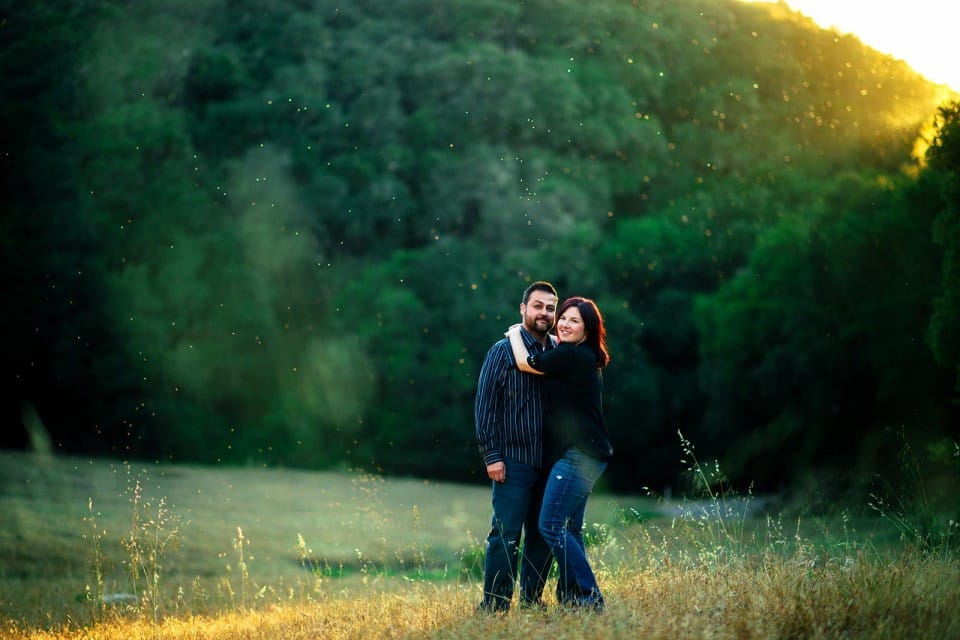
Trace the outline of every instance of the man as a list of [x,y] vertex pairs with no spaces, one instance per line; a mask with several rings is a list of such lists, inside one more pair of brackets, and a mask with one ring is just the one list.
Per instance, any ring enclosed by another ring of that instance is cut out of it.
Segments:
[[[521,533],[525,529],[524,549],[520,572],[520,603],[524,606],[539,606],[552,559],[549,548],[539,533],[538,520],[545,482],[545,471],[542,467],[542,416],[541,377],[522,372],[517,368],[509,342],[505,337],[490,347],[481,369],[475,403],[475,419],[477,438],[488,476],[492,481],[492,527],[487,539],[484,573],[483,599],[478,608],[483,611],[504,612],[509,610],[514,588]],[[523,341],[532,355],[554,346],[548,333],[553,328],[558,300],[557,292],[550,282],[536,281],[525,290],[520,307]]]

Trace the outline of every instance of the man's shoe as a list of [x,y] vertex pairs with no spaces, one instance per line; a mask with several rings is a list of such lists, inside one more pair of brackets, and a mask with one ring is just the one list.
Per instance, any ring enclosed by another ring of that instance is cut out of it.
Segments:
[[477,606],[475,611],[479,615],[503,615],[509,612],[509,604],[496,604],[484,601],[481,601]]
[[541,601],[520,601],[519,607],[523,610],[527,610],[540,611],[542,612],[547,610],[547,605]]

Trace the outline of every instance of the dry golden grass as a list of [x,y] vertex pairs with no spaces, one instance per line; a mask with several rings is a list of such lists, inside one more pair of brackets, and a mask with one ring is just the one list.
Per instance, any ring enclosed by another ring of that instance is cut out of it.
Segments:
[[217,608],[230,599],[256,601],[259,590],[267,587],[261,598],[302,588],[305,578],[316,588],[309,566],[323,570],[328,577],[343,576],[329,587],[337,591],[370,581],[380,569],[429,565],[431,572],[459,571],[460,554],[483,538],[489,525],[489,493],[486,487],[447,484],[415,479],[384,479],[360,472],[316,473],[278,469],[225,469],[68,458],[48,458],[0,452],[0,614],[41,624],[87,616],[86,592],[98,589],[96,573],[100,572],[102,594],[121,594],[131,592],[131,539],[138,541],[144,556],[164,541],[159,589],[171,592],[184,589],[180,604],[192,612],[206,612],[208,600]]
[[94,626],[77,629],[32,630],[10,625],[5,631],[10,640],[120,640],[156,638],[175,640],[215,640],[250,639],[274,640],[372,638],[599,638],[951,638],[960,635],[960,615],[955,604],[960,600],[960,565],[954,560],[923,558],[907,554],[894,561],[828,563],[819,567],[792,559],[770,559],[751,569],[743,566],[717,570],[676,566],[601,576],[607,595],[607,609],[602,615],[563,612],[552,606],[545,611],[514,611],[504,616],[475,615],[475,589],[461,585],[410,583],[404,590],[388,592],[371,589],[368,595],[273,605],[262,609],[229,612],[219,616],[170,618],[156,623],[143,618],[106,620]]
[[[481,543],[490,524],[489,488],[416,479],[384,478],[361,472],[315,472],[254,468],[215,468],[40,456],[0,451],[0,616],[36,626],[93,621],[95,598],[153,591],[152,569],[159,574],[151,607],[159,614],[211,614],[235,607],[285,601],[294,596],[336,595],[346,597],[390,582],[397,574],[458,580],[464,556],[468,569],[479,570]],[[612,498],[597,497],[587,514],[613,513]]]
[[[603,615],[566,612],[551,604],[545,611],[516,610],[502,617],[475,614],[481,588],[475,575],[460,572],[460,554],[476,559],[489,516],[488,488],[375,477],[360,473],[310,473],[279,470],[190,468],[0,454],[0,637],[17,640],[162,638],[166,639],[463,638],[943,638],[960,636],[960,562],[950,549],[923,554],[899,542],[855,531],[847,519],[815,525],[816,538],[808,537],[799,519],[786,527],[779,518],[753,519],[715,503],[717,518],[697,509],[644,521],[624,506],[654,515],[654,504],[634,498],[597,496],[588,512],[590,552],[608,603]],[[100,598],[134,591],[137,598],[106,605]]]

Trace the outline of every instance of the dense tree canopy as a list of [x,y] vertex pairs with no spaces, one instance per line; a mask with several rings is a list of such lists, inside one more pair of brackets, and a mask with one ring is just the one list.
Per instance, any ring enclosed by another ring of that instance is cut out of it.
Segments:
[[[6,446],[25,446],[30,426],[42,423],[60,450],[186,461],[283,464],[310,467],[353,466],[463,480],[480,477],[471,416],[476,379],[485,350],[517,316],[520,292],[532,279],[550,278],[564,295],[596,298],[607,318],[613,362],[605,375],[605,406],[619,461],[610,467],[609,484],[630,491],[676,483],[681,472],[678,429],[737,481],[777,489],[812,471],[834,471],[852,479],[881,465],[885,428],[905,428],[921,444],[955,436],[960,388],[960,204],[957,98],[893,60],[775,5],[695,0],[480,1],[179,0],[164,2],[5,3],[0,13],[3,183],[4,376],[16,399],[7,409]],[[929,144],[922,159],[911,154],[918,140]]]

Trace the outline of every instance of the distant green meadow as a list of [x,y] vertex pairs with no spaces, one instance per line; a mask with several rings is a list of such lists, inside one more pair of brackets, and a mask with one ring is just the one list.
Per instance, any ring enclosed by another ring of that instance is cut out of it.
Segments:
[[[485,535],[490,522],[489,487],[380,476],[360,471],[318,472],[257,468],[217,468],[0,453],[0,577],[0,610],[4,619],[24,629],[90,624],[105,619],[153,620],[263,609],[279,604],[408,592],[428,584],[455,591],[466,602],[479,597]],[[940,570],[957,571],[955,545],[946,540],[923,551],[894,520],[869,507],[808,515],[772,496],[722,495],[708,492],[696,499],[667,501],[651,496],[594,495],[587,513],[586,537],[592,564],[612,591],[629,590],[623,580],[661,576],[677,570],[700,572],[755,571],[771,562],[801,563],[811,569],[895,558],[915,553],[941,559]]]

